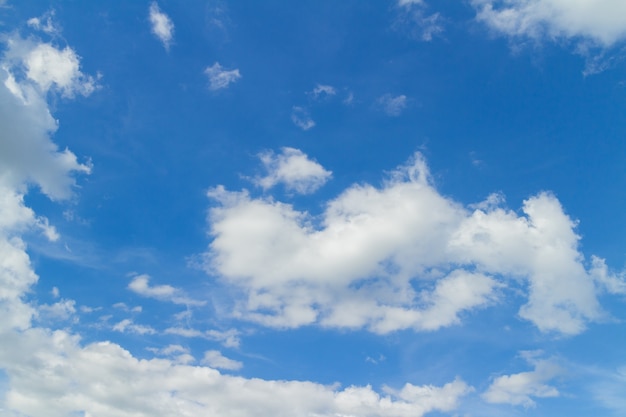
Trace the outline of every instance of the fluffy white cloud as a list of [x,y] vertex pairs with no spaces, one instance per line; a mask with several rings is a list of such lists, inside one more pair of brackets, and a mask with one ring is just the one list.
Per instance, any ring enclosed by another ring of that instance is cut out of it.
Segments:
[[292,109],[291,119],[294,124],[301,129],[306,131],[314,127],[316,123],[312,119],[307,109],[299,106],[293,106]]
[[367,184],[353,185],[328,204],[318,219],[271,198],[251,198],[247,192],[230,192],[219,186],[208,193],[218,204],[209,213],[210,233],[213,238],[206,256],[207,271],[241,290],[244,297],[233,307],[235,316],[277,327],[295,327],[314,323],[332,327],[365,328],[381,333],[402,329],[430,330],[458,323],[463,312],[496,303],[510,280],[525,283],[529,301],[519,309],[519,316],[535,324],[541,331],[574,334],[582,332],[588,322],[601,319],[603,314],[596,296],[597,268],[588,271],[578,247],[579,236],[575,232],[575,223],[567,216],[555,196],[543,193],[525,200],[522,215],[502,207],[502,202],[493,196],[470,209],[438,193],[431,183],[425,160],[417,153],[412,161],[394,171],[380,189]]
[[236,82],[241,77],[239,69],[229,70],[225,70],[220,64],[216,62],[215,64],[205,69],[205,73],[209,79],[209,89],[214,91],[226,88],[232,83]]
[[548,397],[556,397],[560,395],[559,391],[555,387],[545,384],[563,372],[561,368],[557,365],[548,360],[542,359],[537,359],[538,352],[522,352],[522,356],[531,364],[534,365],[534,370],[510,375],[505,375],[495,378],[493,382],[488,389],[482,396],[487,402],[494,403],[504,403],[529,407],[536,406],[531,397],[545,398]]
[[[341,388],[302,381],[276,381],[228,376],[211,367],[189,365],[193,360],[186,349],[179,346],[169,346],[154,353],[165,358],[139,359],[117,344],[105,341],[83,345],[79,336],[66,331],[46,329],[35,325],[33,319],[37,312],[37,305],[24,299],[38,279],[32,268],[21,233],[42,227],[36,214],[23,203],[28,181],[36,182],[51,197],[60,198],[68,196],[72,183],[71,174],[88,169],[77,163],[71,152],[60,153],[49,137],[55,127],[42,94],[44,82],[40,89],[37,79],[16,82],[4,61],[2,68],[3,82],[0,86],[2,133],[0,160],[0,318],[0,366],[4,380],[0,406],[2,415],[41,417],[66,417],[70,415],[109,417],[151,417],[208,415],[221,417],[258,416],[329,416],[363,414],[382,417],[418,417],[432,410],[451,410],[456,406],[457,400],[471,390],[463,381],[456,380],[441,387],[407,385],[398,392],[378,393],[369,386]],[[170,298],[178,292],[169,286],[149,286],[148,277],[134,280],[133,289],[148,296]],[[126,318],[113,326],[116,331],[147,334],[155,331]],[[73,302],[61,302],[56,306],[43,306],[40,311],[74,311]],[[209,336],[232,342],[237,334],[218,332]],[[52,83],[63,82],[54,74]],[[38,156],[28,160],[31,153]]]
[[512,36],[521,36],[539,39],[545,37],[549,39],[586,39],[604,47],[609,47],[626,38],[626,3],[620,0],[474,0],[471,2],[477,10],[477,19],[497,31]]
[[149,11],[149,21],[150,19],[152,33],[161,41],[166,49],[169,49],[173,38],[174,30],[174,25],[169,16],[161,11],[157,3],[153,2],[150,6]]
[[164,285],[150,286],[149,282],[150,278],[147,274],[143,274],[134,277],[129,284],[128,287],[131,291],[148,298],[153,298],[178,304],[193,305],[198,305],[196,306],[207,304],[203,301],[194,300],[184,295],[182,291],[169,285]]
[[218,369],[229,370],[238,370],[244,366],[241,362],[230,359],[222,355],[221,352],[214,350],[210,350],[205,352],[202,362],[212,368]]
[[285,147],[281,149],[281,153],[277,155],[270,151],[262,153],[259,156],[262,163],[267,172],[267,176],[255,178],[254,182],[266,190],[271,188],[278,184],[283,184],[287,190],[296,192],[302,194],[312,193],[328,181],[332,174],[332,172],[326,170],[318,163],[299,150],[293,148]]
[[[8,38],[7,43],[8,48],[2,59],[0,67],[0,124],[2,128],[0,135],[0,169],[2,176],[2,182],[19,194],[23,193],[21,186],[25,183],[36,183],[45,194],[54,199],[62,199],[70,197],[75,183],[72,173],[89,173],[90,169],[88,165],[79,163],[75,155],[68,149],[61,151],[49,138],[57,129],[57,123],[51,115],[45,97],[48,90],[55,90],[68,97],[75,93],[88,94],[94,89],[94,80],[80,72],[78,58],[75,52],[68,47],[62,50],[56,48],[49,44],[23,40],[19,38]],[[8,192],[4,197],[8,199],[12,192]]]
[[377,99],[377,105],[386,113],[390,116],[399,116],[403,112],[407,105],[407,97],[404,95],[400,95],[395,97],[390,94],[386,94]]

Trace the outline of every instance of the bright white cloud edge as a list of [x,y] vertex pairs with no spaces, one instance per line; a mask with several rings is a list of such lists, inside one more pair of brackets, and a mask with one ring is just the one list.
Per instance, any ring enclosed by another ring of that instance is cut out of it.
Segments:
[[[38,184],[51,198],[63,198],[70,195],[74,174],[88,171],[69,151],[59,152],[49,138],[55,129],[44,96],[52,86],[72,87],[64,71],[76,72],[71,50],[65,53],[55,48],[52,52],[71,64],[53,75],[49,85],[35,77],[15,79],[9,59],[20,60],[14,48],[13,55],[2,60],[3,82],[0,86],[0,106],[11,110],[3,125],[10,131],[22,131],[22,135],[3,134],[3,146],[16,147],[15,154],[0,153],[0,275],[0,309],[3,319],[0,323],[0,366],[7,378],[1,404],[2,414],[54,417],[73,415],[111,417],[187,415],[248,416],[328,416],[364,414],[385,417],[420,416],[432,410],[448,411],[455,408],[460,397],[471,391],[470,387],[459,379],[439,387],[406,385],[397,392],[387,388],[385,394],[378,393],[368,386],[340,388],[303,381],[271,381],[224,375],[212,367],[189,365],[196,361],[185,348],[174,345],[154,352],[160,358],[138,359],[119,345],[106,341],[83,345],[78,335],[65,330],[53,330],[36,326],[32,320],[40,314],[56,316],[76,313],[72,301],[62,300],[51,306],[25,302],[24,297],[39,279],[32,268],[21,233],[33,229],[42,229],[43,220],[23,204],[28,181]],[[145,296],[168,300],[178,292],[174,287],[164,285],[150,286],[146,275],[131,281],[131,290]],[[43,173],[50,171],[56,175],[40,177],[33,164],[16,166],[12,157],[23,151],[36,152]],[[153,332],[150,328],[137,325],[128,318],[114,325],[118,331],[131,331],[143,334]],[[212,365],[236,369],[239,363],[210,352],[203,360],[217,362]],[[218,332],[209,336],[235,345],[236,335]],[[35,44],[23,52],[21,64],[43,44]],[[38,129],[28,129],[29,124],[36,124]]]
[[254,178],[254,183],[266,190],[282,183],[288,191],[292,191],[301,194],[308,194],[314,192],[327,182],[332,175],[332,172],[328,171],[315,161],[310,159],[306,154],[296,148],[284,147],[278,155],[270,151],[266,151],[258,155],[267,173],[266,176]]
[[511,0],[507,1],[495,0],[473,0],[472,4],[477,10],[477,19],[497,31],[512,36],[523,36],[538,39],[587,39],[603,47],[610,47],[626,38],[626,3],[620,0]]
[[174,24],[167,14],[163,13],[156,2],[154,2],[150,5],[149,12],[149,18],[151,25],[151,31],[162,43],[165,48],[169,49],[173,39],[174,29]]
[[242,295],[234,307],[234,316],[272,327],[290,328],[314,324],[326,327],[365,328],[379,334],[403,329],[432,330],[459,323],[464,312],[486,307],[504,300],[507,286],[522,283],[529,299],[520,307],[519,317],[532,323],[541,331],[572,335],[582,332],[588,323],[606,318],[597,298],[603,292],[619,293],[623,288],[623,278],[609,273],[602,260],[594,257],[591,268],[586,268],[584,258],[578,249],[580,237],[575,232],[576,223],[565,213],[556,197],[543,192],[526,200],[521,215],[504,207],[500,198],[491,195],[485,202],[467,208],[438,192],[432,184],[424,158],[418,153],[404,166],[397,169],[380,188],[365,184],[354,185],[326,204],[323,213],[316,217],[269,197],[252,198],[246,190],[235,192],[219,187],[209,190],[209,196],[218,203],[210,211],[208,222],[213,239],[205,256],[207,271],[240,290]]

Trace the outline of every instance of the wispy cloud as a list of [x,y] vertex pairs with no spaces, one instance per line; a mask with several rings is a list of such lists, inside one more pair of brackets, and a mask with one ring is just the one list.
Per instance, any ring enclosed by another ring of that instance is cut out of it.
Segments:
[[150,5],[149,12],[149,21],[150,19],[152,33],[160,40],[165,48],[169,49],[173,39],[174,31],[174,24],[167,14],[163,13],[156,2],[154,2]]
[[298,106],[293,106],[292,108],[291,119],[294,124],[298,127],[305,131],[310,129],[314,127],[315,123],[312,119],[310,115],[308,110],[302,107]]
[[235,82],[241,78],[241,75],[239,69],[227,70],[222,67],[217,61],[216,63],[211,66],[206,68],[204,72],[208,76],[209,80],[209,89],[213,91],[228,88],[230,84]]
[[205,352],[202,362],[203,363],[213,368],[227,370],[238,370],[243,367],[243,363],[241,362],[230,359],[222,355],[220,351],[214,350],[210,350]]
[[407,106],[407,97],[404,95],[393,96],[390,94],[386,94],[378,98],[377,104],[384,112],[390,116],[398,116],[404,111]]
[[149,284],[150,276],[143,274],[145,275],[138,275],[132,279],[128,286],[129,289],[134,292],[145,297],[171,302],[175,304],[193,305],[198,306],[206,304],[206,302],[202,301],[194,300],[184,295],[182,291],[169,285],[160,285],[152,286]]

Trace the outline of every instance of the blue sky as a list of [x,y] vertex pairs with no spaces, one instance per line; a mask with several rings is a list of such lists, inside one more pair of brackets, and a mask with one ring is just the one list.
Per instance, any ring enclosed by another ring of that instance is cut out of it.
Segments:
[[0,273],[0,416],[277,416],[336,417],[624,415],[626,404],[624,213],[626,3],[619,0],[315,1],[57,2],[0,0]]

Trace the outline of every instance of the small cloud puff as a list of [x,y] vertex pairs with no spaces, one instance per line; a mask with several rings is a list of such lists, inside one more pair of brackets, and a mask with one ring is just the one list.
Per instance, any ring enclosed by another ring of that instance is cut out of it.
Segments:
[[230,84],[235,82],[242,77],[241,76],[239,69],[230,70],[226,70],[217,62],[211,66],[206,68],[204,72],[208,76],[209,80],[209,89],[214,91],[227,88]]
[[399,116],[404,110],[407,106],[407,97],[404,95],[395,96],[395,97],[390,94],[386,94],[381,96],[377,101],[378,106],[389,116]]
[[315,122],[311,118],[309,112],[305,108],[298,106],[293,106],[292,111],[291,118],[293,123],[298,127],[305,131],[310,129],[315,126]]
[[149,12],[149,17],[152,28],[152,33],[162,42],[164,47],[168,49],[172,42],[174,30],[174,25],[169,16],[161,11],[157,3],[155,2],[150,5]]
[[315,191],[328,181],[332,174],[332,172],[326,170],[318,163],[308,158],[306,154],[299,150],[293,148],[285,147],[281,149],[281,153],[277,155],[270,151],[262,153],[259,156],[268,174],[266,176],[256,178],[254,182],[266,190],[280,183],[284,184],[287,190],[296,192],[300,194],[308,194]]
[[158,300],[171,302],[175,304],[194,305],[198,306],[206,304],[205,302],[191,299],[185,296],[182,291],[169,285],[161,285],[151,286],[149,283],[150,277],[144,274],[134,277],[127,287],[132,291],[147,298],[153,298]]
[[325,98],[330,97],[336,95],[336,90],[333,86],[327,85],[317,84],[315,88],[310,92],[310,95],[316,100]]

